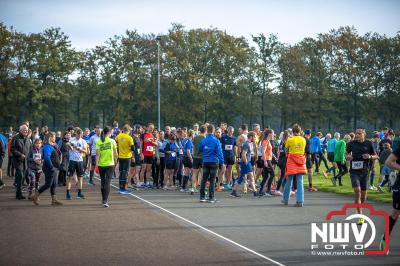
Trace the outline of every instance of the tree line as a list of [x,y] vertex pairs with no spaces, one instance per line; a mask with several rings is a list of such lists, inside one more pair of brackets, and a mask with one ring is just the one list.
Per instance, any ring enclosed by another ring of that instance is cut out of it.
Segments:
[[39,33],[26,34],[0,23],[0,127],[16,125],[27,119],[37,126],[48,125],[53,128],[61,128],[71,125],[79,125],[83,127],[111,124],[114,120],[133,123],[157,122],[157,40],[160,46],[161,86],[161,125],[188,126],[195,122],[225,122],[235,125],[242,123],[259,123],[263,126],[269,125],[276,129],[285,129],[295,122],[314,130],[351,130],[359,126],[378,130],[381,126],[400,127],[400,34],[390,37],[376,33],[359,34],[354,27],[342,27],[292,45],[282,43],[276,35],[255,35],[249,40],[243,37],[236,37],[216,28],[186,30],[183,25],[173,24],[167,34],[158,38],[153,34],[141,34],[134,30],[128,30],[122,35],[114,36],[92,49],[81,51],[74,49],[68,36],[59,28],[49,28]]

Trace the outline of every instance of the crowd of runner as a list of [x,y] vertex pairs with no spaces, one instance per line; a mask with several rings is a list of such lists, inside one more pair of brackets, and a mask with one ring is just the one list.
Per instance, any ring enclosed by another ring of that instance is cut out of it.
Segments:
[[[283,205],[288,205],[291,195],[296,197],[295,206],[300,207],[304,206],[304,195],[303,176],[307,175],[309,192],[314,192],[318,190],[313,184],[313,175],[320,173],[331,180],[333,186],[343,186],[343,177],[349,173],[355,197],[355,203],[365,203],[368,189],[384,193],[385,189],[393,193],[393,212],[390,218],[390,232],[400,213],[400,178],[398,173],[400,169],[400,131],[396,138],[393,129],[385,128],[380,131],[372,132],[372,139],[366,139],[366,131],[360,128],[343,136],[338,132],[324,135],[320,132],[313,133],[308,129],[304,130],[296,124],[276,136],[274,130],[268,127],[262,130],[258,124],[253,125],[250,131],[247,125],[243,124],[235,135],[235,128],[224,123],[217,127],[207,123],[203,125],[195,124],[191,129],[166,126],[164,130],[155,130],[154,125],[150,123],[146,127],[138,125],[131,126],[127,124],[120,129],[115,121],[112,127],[101,128],[97,126],[92,130],[70,127],[64,132],[49,132],[47,127],[32,130],[28,122],[24,122],[16,134],[12,128],[0,135],[1,152],[0,157],[0,167],[4,159],[8,155],[7,176],[13,177],[17,200],[27,199],[22,193],[27,192],[29,200],[38,206],[40,194],[49,188],[52,198],[52,205],[63,205],[56,197],[57,186],[65,190],[65,200],[85,199],[83,181],[87,178],[89,186],[95,186],[97,178],[101,181],[102,205],[109,208],[108,198],[112,178],[118,179],[119,193],[130,194],[134,190],[147,190],[151,189],[178,190],[183,193],[200,194],[200,202],[216,203],[215,192],[230,191],[230,197],[240,198],[242,193],[250,192],[256,197],[268,197],[281,196]],[[378,186],[374,187],[376,174],[375,164],[379,164],[379,175]],[[0,171],[0,188],[4,187],[3,175]],[[383,249],[385,241],[384,236],[380,244]],[[45,181],[39,186],[42,174]],[[360,218],[356,223],[363,224],[364,220]],[[72,188],[76,189],[76,197],[73,196]],[[327,170],[321,170],[322,162]]]

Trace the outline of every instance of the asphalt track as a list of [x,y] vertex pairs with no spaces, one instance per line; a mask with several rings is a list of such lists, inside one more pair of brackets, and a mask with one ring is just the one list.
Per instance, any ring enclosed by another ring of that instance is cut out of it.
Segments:
[[[135,192],[131,195],[120,195],[113,189],[110,198],[110,208],[106,209],[100,205],[99,181],[95,187],[85,186],[86,200],[63,201],[65,205],[60,207],[50,206],[50,197],[47,191],[41,198],[40,206],[35,206],[29,201],[16,201],[10,178],[4,178],[8,186],[0,191],[0,265],[204,265],[276,265],[275,261],[281,264],[290,265],[400,265],[400,229],[397,223],[391,238],[391,252],[389,256],[312,256],[310,249],[310,223],[321,222],[329,211],[340,209],[344,203],[350,203],[352,198],[328,193],[305,193],[305,208],[285,207],[280,204],[280,198],[253,198],[249,193],[240,199],[230,198],[227,192],[217,193],[218,204],[198,203],[198,195],[193,196],[175,191],[152,190]],[[392,207],[388,204],[373,203],[375,209],[390,211]],[[384,224],[377,219],[376,224],[379,235]],[[59,197],[64,198],[64,188],[58,188]],[[377,246],[378,240],[372,245]]]

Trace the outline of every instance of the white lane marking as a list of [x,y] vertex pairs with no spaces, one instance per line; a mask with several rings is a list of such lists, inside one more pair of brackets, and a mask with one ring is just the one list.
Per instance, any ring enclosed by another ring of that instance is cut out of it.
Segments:
[[[282,264],[272,259],[257,252],[238,243],[221,235],[202,226],[185,218],[166,209],[153,203],[138,196],[132,193],[122,194],[124,195],[130,195],[144,202],[165,212],[190,224],[207,232],[228,242],[250,253],[266,260],[280,266],[284,266],[284,264]],[[119,189],[116,185],[111,184],[112,187],[118,190]],[[96,177],[96,179],[100,180],[100,179]]]

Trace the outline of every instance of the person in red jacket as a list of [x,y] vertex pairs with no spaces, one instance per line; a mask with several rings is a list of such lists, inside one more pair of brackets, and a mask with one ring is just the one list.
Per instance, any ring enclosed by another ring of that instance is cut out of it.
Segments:
[[149,183],[149,179],[151,176],[152,166],[153,162],[153,158],[155,154],[156,146],[158,146],[157,140],[154,136],[153,134],[154,128],[154,124],[150,123],[149,123],[147,127],[147,129],[143,137],[143,161],[141,175],[141,180],[144,180],[145,175],[146,176],[148,185],[147,183],[146,185],[150,188],[153,186]]

